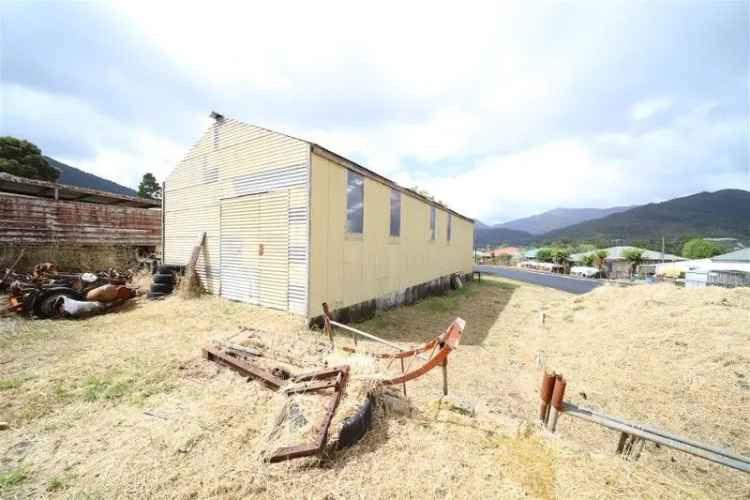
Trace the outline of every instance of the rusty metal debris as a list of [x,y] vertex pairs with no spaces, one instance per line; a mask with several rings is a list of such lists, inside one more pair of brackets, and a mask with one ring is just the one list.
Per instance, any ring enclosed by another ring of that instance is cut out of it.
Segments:
[[[379,380],[381,385],[391,385],[404,384],[423,375],[438,366],[442,366],[443,378],[443,394],[448,395],[447,374],[447,365],[448,355],[458,347],[466,322],[460,318],[456,318],[449,326],[445,332],[420,346],[407,350],[373,335],[332,320],[327,304],[323,303],[324,325],[330,340],[333,344],[333,326],[352,332],[355,345],[357,336],[362,336],[388,346],[396,350],[398,352],[384,353],[363,352],[365,354],[376,358],[390,360],[389,365],[396,359],[400,361],[401,371],[400,375]],[[418,358],[424,361],[422,365],[410,370],[413,361]],[[352,353],[361,352],[355,347],[344,346],[342,350]],[[408,364],[404,365],[404,359],[409,359]],[[427,358],[423,355],[429,352]],[[404,385],[404,394],[406,390]]]
[[5,310],[30,317],[49,318],[78,318],[106,311],[121,304],[136,295],[136,289],[126,285],[132,280],[133,272],[129,270],[121,272],[114,269],[92,273],[68,273],[60,272],[54,263],[46,262],[35,265],[32,274],[14,272],[12,267],[6,270],[0,283],[0,292],[8,292],[8,305]]
[[[318,435],[310,442],[281,448],[275,451],[267,460],[272,463],[308,456],[319,455],[324,449],[327,442],[330,425],[336,410],[343,395],[345,386],[347,382],[349,373],[349,366],[345,365],[332,368],[310,372],[298,375],[292,378],[292,385],[284,389],[284,393],[288,395],[306,393],[314,393],[319,396],[328,399],[325,415],[319,425]],[[283,414],[277,421],[277,425],[281,423]]]

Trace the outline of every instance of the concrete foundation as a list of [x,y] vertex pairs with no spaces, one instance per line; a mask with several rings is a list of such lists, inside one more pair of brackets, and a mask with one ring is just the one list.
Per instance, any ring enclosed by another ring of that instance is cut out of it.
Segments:
[[[334,320],[345,324],[361,322],[373,318],[377,312],[394,308],[403,305],[411,305],[429,296],[442,295],[446,290],[455,288],[454,277],[459,277],[464,284],[472,279],[471,274],[456,273],[441,277],[405,289],[355,304],[330,311]],[[309,324],[311,328],[323,328],[324,323],[323,316],[317,316],[310,319]]]

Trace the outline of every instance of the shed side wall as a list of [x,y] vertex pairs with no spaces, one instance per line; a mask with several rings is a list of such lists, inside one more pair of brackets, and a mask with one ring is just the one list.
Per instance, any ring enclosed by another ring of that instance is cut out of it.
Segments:
[[57,201],[49,199],[0,193],[0,246],[12,246],[16,247],[41,245],[108,246],[156,247],[160,244],[160,228],[161,210],[67,201]]
[[368,177],[364,177],[364,227],[362,236],[345,234],[346,202],[346,169],[338,164],[313,153],[311,159],[311,192],[310,317],[321,315],[321,302],[327,302],[334,308],[344,307],[392,293],[456,272],[468,273],[472,271],[473,224],[460,217],[452,216],[452,240],[447,242],[447,211],[437,208],[437,230],[435,242],[430,239],[430,205],[406,194],[401,195],[401,237],[393,238],[389,236],[390,188]]
[[197,264],[197,270],[205,287],[212,293],[219,293],[221,285],[220,216],[221,200],[268,192],[289,191],[288,217],[290,230],[288,255],[289,263],[289,310],[301,314],[306,313],[308,249],[308,144],[293,138],[234,120],[226,120],[209,128],[165,181],[165,262],[172,264],[185,264],[201,232],[207,232],[206,244]]

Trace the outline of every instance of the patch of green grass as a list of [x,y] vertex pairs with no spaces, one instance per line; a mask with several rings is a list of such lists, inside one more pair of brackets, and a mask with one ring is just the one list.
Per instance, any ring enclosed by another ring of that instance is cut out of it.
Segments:
[[19,484],[24,481],[28,477],[24,469],[20,467],[12,470],[5,473],[0,474],[0,490],[11,488]]
[[105,400],[111,400],[120,398],[130,392],[133,386],[133,379],[128,379],[120,381],[115,381],[114,378],[103,376],[90,376],[85,380],[83,388],[83,400],[91,402]]
[[388,322],[385,317],[381,314],[377,314],[376,316],[372,318],[369,322],[373,327],[380,330],[380,329],[384,329],[388,327]]
[[0,391],[12,390],[18,388],[22,383],[21,379],[15,378],[4,378],[0,380]]
[[60,491],[66,487],[64,478],[56,476],[53,476],[49,481],[47,485],[47,491],[49,492]]

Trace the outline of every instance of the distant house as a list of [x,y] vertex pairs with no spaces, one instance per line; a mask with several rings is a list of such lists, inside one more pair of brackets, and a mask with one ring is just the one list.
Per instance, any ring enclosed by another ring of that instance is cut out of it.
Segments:
[[492,257],[498,257],[502,255],[509,255],[513,258],[517,258],[521,256],[521,251],[519,247],[509,246],[504,247],[499,247],[491,251]]
[[536,259],[538,253],[538,249],[534,248],[531,248],[522,253],[522,260],[531,260]]
[[[625,257],[626,251],[635,249],[641,252],[642,256],[642,262],[636,270],[637,273],[651,275],[655,274],[657,265],[666,262],[676,262],[686,260],[681,257],[666,253],[657,252],[640,248],[624,246],[616,246],[604,249],[607,253],[607,257],[604,260],[604,270],[608,278],[627,278],[631,276],[632,267],[630,262]],[[568,259],[577,265],[583,264],[585,256],[596,253],[592,251],[573,254]]]
[[703,287],[708,285],[727,286],[750,286],[750,249],[745,248],[710,258],[668,263],[657,265],[656,275],[677,278],[684,275],[686,287]]
[[475,262],[480,263],[486,263],[491,261],[492,257],[492,253],[490,252],[483,251],[479,250],[475,250],[474,254],[475,260]]

